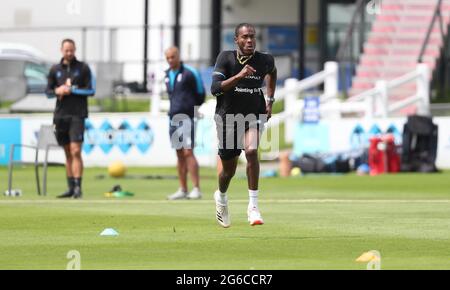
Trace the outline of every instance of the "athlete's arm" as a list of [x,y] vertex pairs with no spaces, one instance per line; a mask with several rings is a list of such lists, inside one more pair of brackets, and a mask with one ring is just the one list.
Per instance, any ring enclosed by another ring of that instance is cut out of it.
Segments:
[[221,84],[221,88],[224,92],[228,91],[232,89],[236,86],[238,82],[247,76],[253,75],[256,71],[254,68],[249,65],[245,65],[243,69],[237,74],[222,82]]
[[274,101],[273,98],[275,93],[277,77],[277,70],[274,63],[273,57],[271,58],[270,59],[270,66],[269,73],[266,75],[265,80],[267,88],[267,94],[268,98],[273,100],[271,100],[267,101],[266,108],[266,112],[269,120],[272,114],[272,106]]
[[192,73],[193,78],[194,78],[192,82],[193,88],[193,90],[195,93],[196,106],[199,106],[203,104],[205,100],[206,95],[203,83],[201,76],[197,70],[193,70]]
[[55,93],[56,84],[56,80],[54,70],[54,68],[52,67],[49,72],[48,76],[47,77],[47,87],[45,92],[48,98],[52,98],[56,97],[56,91]]
[[56,97],[59,99],[63,99],[64,95],[68,94],[68,88],[64,85],[57,87],[56,72],[55,73],[56,68],[52,67],[49,72],[47,79],[47,87],[45,92],[48,98],[52,98]]
[[95,78],[92,74],[90,68],[86,65],[82,67],[81,76],[81,80],[79,85],[77,86],[73,86],[71,89],[71,93],[75,95],[86,96],[91,96],[95,95],[96,89],[96,85]]
[[252,75],[257,71],[249,65],[245,65],[243,69],[237,74],[233,76],[229,76],[228,71],[228,61],[229,53],[222,52],[218,57],[213,74],[212,81],[211,90],[212,94],[216,96],[220,96],[224,92],[228,91],[232,89],[236,86],[238,82],[247,76]]
[[272,72],[266,75],[265,80],[267,88],[267,96],[271,98],[274,96],[276,87],[277,75],[277,71],[275,68]]

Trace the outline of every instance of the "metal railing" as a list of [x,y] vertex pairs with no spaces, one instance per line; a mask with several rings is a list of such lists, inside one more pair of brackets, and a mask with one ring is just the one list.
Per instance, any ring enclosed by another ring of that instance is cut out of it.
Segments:
[[[351,20],[350,25],[348,26],[344,40],[340,45],[336,55],[336,61],[340,64],[339,73],[339,79],[341,84],[342,92],[346,98],[348,95],[348,87],[351,83],[351,78],[354,74],[354,66],[358,63],[359,57],[362,51],[366,37],[368,25],[366,22],[366,10],[367,0],[357,0],[356,5],[355,3],[356,8]],[[358,40],[356,54],[354,41],[355,31],[358,27]]]
[[445,35],[444,31],[442,13],[441,15],[442,0],[438,0],[433,15],[433,17],[428,28],[426,36],[422,45],[418,59],[418,62],[421,63],[423,62],[423,56],[427,47],[433,28],[435,24],[436,20],[439,20],[439,26],[442,39],[443,40],[445,39]]
[[448,77],[450,73],[449,70],[449,50],[448,52],[449,45],[449,41],[448,32],[450,28],[449,25],[446,25],[448,30],[444,31],[444,21],[442,13],[442,0],[438,0],[433,14],[433,17],[429,25],[426,36],[423,43],[421,47],[420,53],[417,62],[422,63],[434,27],[437,21],[439,25],[439,30],[443,44],[441,50],[440,57],[437,62],[437,66],[434,71],[432,79],[433,87],[438,88],[437,92],[442,96],[448,95],[448,88],[449,82]]

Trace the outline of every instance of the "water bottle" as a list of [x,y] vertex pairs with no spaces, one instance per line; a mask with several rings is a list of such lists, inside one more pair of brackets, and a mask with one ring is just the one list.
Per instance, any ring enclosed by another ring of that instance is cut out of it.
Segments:
[[7,190],[4,193],[5,196],[18,197],[22,196],[22,191],[19,189],[12,189],[11,191]]

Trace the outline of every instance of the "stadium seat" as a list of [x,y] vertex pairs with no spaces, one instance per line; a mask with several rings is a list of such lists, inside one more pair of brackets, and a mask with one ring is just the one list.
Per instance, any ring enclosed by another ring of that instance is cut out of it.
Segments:
[[[351,98],[375,87],[377,81],[382,80],[390,81],[414,70],[417,65],[419,56],[421,56],[422,45],[426,39],[429,28],[431,29],[428,41],[422,56],[422,62],[428,65],[430,71],[434,71],[438,66],[442,50],[444,46],[439,21],[432,23],[437,1],[421,0],[383,0],[380,13],[375,18],[365,44],[351,84],[350,94]],[[416,93],[415,84],[401,86],[390,92],[388,102],[393,103],[406,99]],[[443,34],[447,35],[447,29],[450,22],[450,0],[443,0],[440,9],[443,22]],[[417,105],[411,105],[397,113],[402,116],[417,113]]]
[[[17,144],[13,144],[12,143],[10,153],[8,175],[8,191],[11,192],[12,186],[12,181],[14,164],[20,163],[21,164],[26,164],[26,162],[17,161],[13,161],[14,151],[17,148],[23,147],[33,149],[35,150],[35,159],[33,163],[35,170],[35,175],[38,195],[46,195],[47,191],[47,180],[48,158],[49,153],[50,149],[55,148],[61,148],[58,144],[54,132],[53,125],[42,125],[39,130],[38,137],[37,145]],[[41,192],[39,173],[39,165],[43,165],[43,187]],[[39,150],[45,150],[45,156],[43,162],[39,162]]]

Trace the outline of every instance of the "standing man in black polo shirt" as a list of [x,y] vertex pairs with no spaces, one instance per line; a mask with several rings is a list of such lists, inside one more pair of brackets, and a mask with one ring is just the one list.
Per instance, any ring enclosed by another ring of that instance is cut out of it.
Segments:
[[[273,56],[256,51],[256,33],[253,25],[246,23],[241,23],[235,29],[235,42],[238,50],[221,52],[217,58],[214,70],[211,91],[217,98],[216,114],[215,118],[219,142],[219,165],[218,188],[214,195],[216,206],[216,218],[219,224],[228,228],[231,224],[228,208],[228,199],[226,193],[231,180],[235,173],[239,156],[244,149],[247,162],[247,173],[249,200],[247,214],[250,225],[260,225],[264,223],[258,207],[258,194],[259,168],[258,151],[259,141],[264,124],[271,116],[277,77],[277,73]],[[265,80],[268,98],[265,100],[262,87]]]
[[64,39],[61,44],[61,48],[62,58],[60,62],[52,67],[48,76],[47,97],[57,97],[56,107],[54,113],[53,123],[55,127],[55,133],[58,144],[64,148],[66,159],[66,170],[68,186],[68,190],[57,197],[61,198],[82,198],[82,184],[83,164],[81,152],[84,138],[85,120],[88,116],[88,106],[87,97],[95,95],[95,87],[94,80],[88,65],[77,60],[75,56],[76,47],[75,42],[71,39]]

